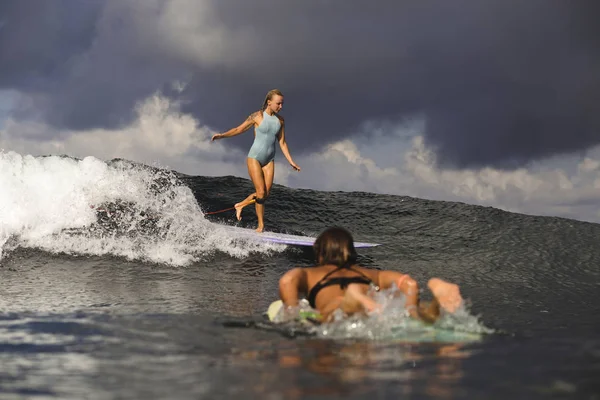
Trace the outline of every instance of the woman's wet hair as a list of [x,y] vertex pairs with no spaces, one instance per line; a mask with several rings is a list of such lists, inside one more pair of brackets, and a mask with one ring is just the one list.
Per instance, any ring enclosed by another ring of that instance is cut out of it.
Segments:
[[274,95],[278,95],[283,97],[283,95],[281,91],[277,89],[272,89],[267,93],[261,109],[262,111],[266,110],[268,103],[269,100],[272,100],[272,98]]
[[313,246],[317,264],[322,265],[332,264],[341,267],[347,265],[349,266],[355,263],[357,259],[357,254],[354,245],[354,241],[350,232],[343,228],[339,227],[332,227],[321,233],[316,240]]

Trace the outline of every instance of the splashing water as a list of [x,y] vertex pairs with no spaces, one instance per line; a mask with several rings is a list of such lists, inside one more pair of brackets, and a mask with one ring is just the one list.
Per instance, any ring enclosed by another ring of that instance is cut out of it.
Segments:
[[318,314],[316,310],[312,309],[304,298],[297,307],[282,307],[273,319],[273,323],[300,324],[319,337],[335,339],[354,339],[387,340],[394,339],[414,341],[434,341],[438,342],[447,341],[473,341],[480,340],[483,334],[491,334],[495,331],[486,327],[480,322],[478,317],[470,314],[465,304],[461,305],[457,311],[451,314],[443,311],[440,317],[433,325],[425,324],[410,317],[405,307],[406,299],[394,284],[390,289],[378,291],[372,288],[367,294],[383,307],[380,311],[363,314],[348,316],[338,309],[333,314],[330,322],[315,325],[306,323],[307,316]]
[[386,290],[378,291],[371,289],[368,294],[383,307],[380,311],[359,315],[347,316],[340,310],[335,311],[332,322],[315,327],[318,336],[339,339],[402,339],[418,341],[464,341],[479,340],[482,334],[490,334],[494,331],[482,325],[478,318],[470,314],[464,303],[452,314],[442,311],[439,319],[432,325],[423,323],[410,317],[405,307],[406,298],[395,285]]
[[283,246],[257,242],[249,238],[235,237],[220,226],[206,220],[191,190],[180,182],[173,172],[120,160],[107,163],[90,156],[80,160],[67,157],[53,156],[42,157],[22,156],[14,152],[0,152],[0,257],[18,247],[37,248],[56,253],[99,255],[109,254],[128,258],[175,265],[186,265],[218,249],[235,257],[243,257],[254,251],[269,252],[281,250]]

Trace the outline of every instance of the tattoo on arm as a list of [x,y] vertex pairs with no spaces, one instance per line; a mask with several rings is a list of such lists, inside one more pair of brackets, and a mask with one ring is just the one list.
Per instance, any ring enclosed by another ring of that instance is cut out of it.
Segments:
[[252,127],[255,123],[255,119],[258,114],[258,112],[253,112],[255,113],[250,114],[246,120],[238,127],[236,129],[239,131],[238,134],[244,132]]
[[254,120],[259,114],[258,112],[253,112],[255,113],[250,114],[247,119],[246,122],[253,122]]

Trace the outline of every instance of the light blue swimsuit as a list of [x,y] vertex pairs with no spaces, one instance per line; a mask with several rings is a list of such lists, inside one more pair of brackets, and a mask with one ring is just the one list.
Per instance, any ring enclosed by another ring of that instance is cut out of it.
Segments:
[[257,159],[262,168],[263,167],[273,160],[275,155],[275,144],[277,139],[277,135],[282,125],[276,115],[270,115],[263,111],[263,119],[260,124],[255,130],[255,139],[252,146],[249,151],[248,158]]

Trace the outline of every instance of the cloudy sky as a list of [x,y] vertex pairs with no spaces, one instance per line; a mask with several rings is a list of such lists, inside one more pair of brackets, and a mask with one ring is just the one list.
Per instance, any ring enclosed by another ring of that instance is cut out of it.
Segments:
[[414,1],[392,0],[307,0],[291,2],[271,0],[3,0],[0,4],[0,147],[24,154],[67,154],[78,157],[91,155],[104,159],[119,157],[165,166],[193,175],[234,175],[246,177],[245,156],[252,140],[252,133],[210,144],[210,135],[236,126],[260,106],[267,90],[277,87],[284,92],[287,139],[295,161],[303,168],[301,173],[292,172],[279,152],[275,183],[324,190],[359,190],[488,205],[516,212],[563,216],[600,223],[600,3],[596,0],[448,0]]

